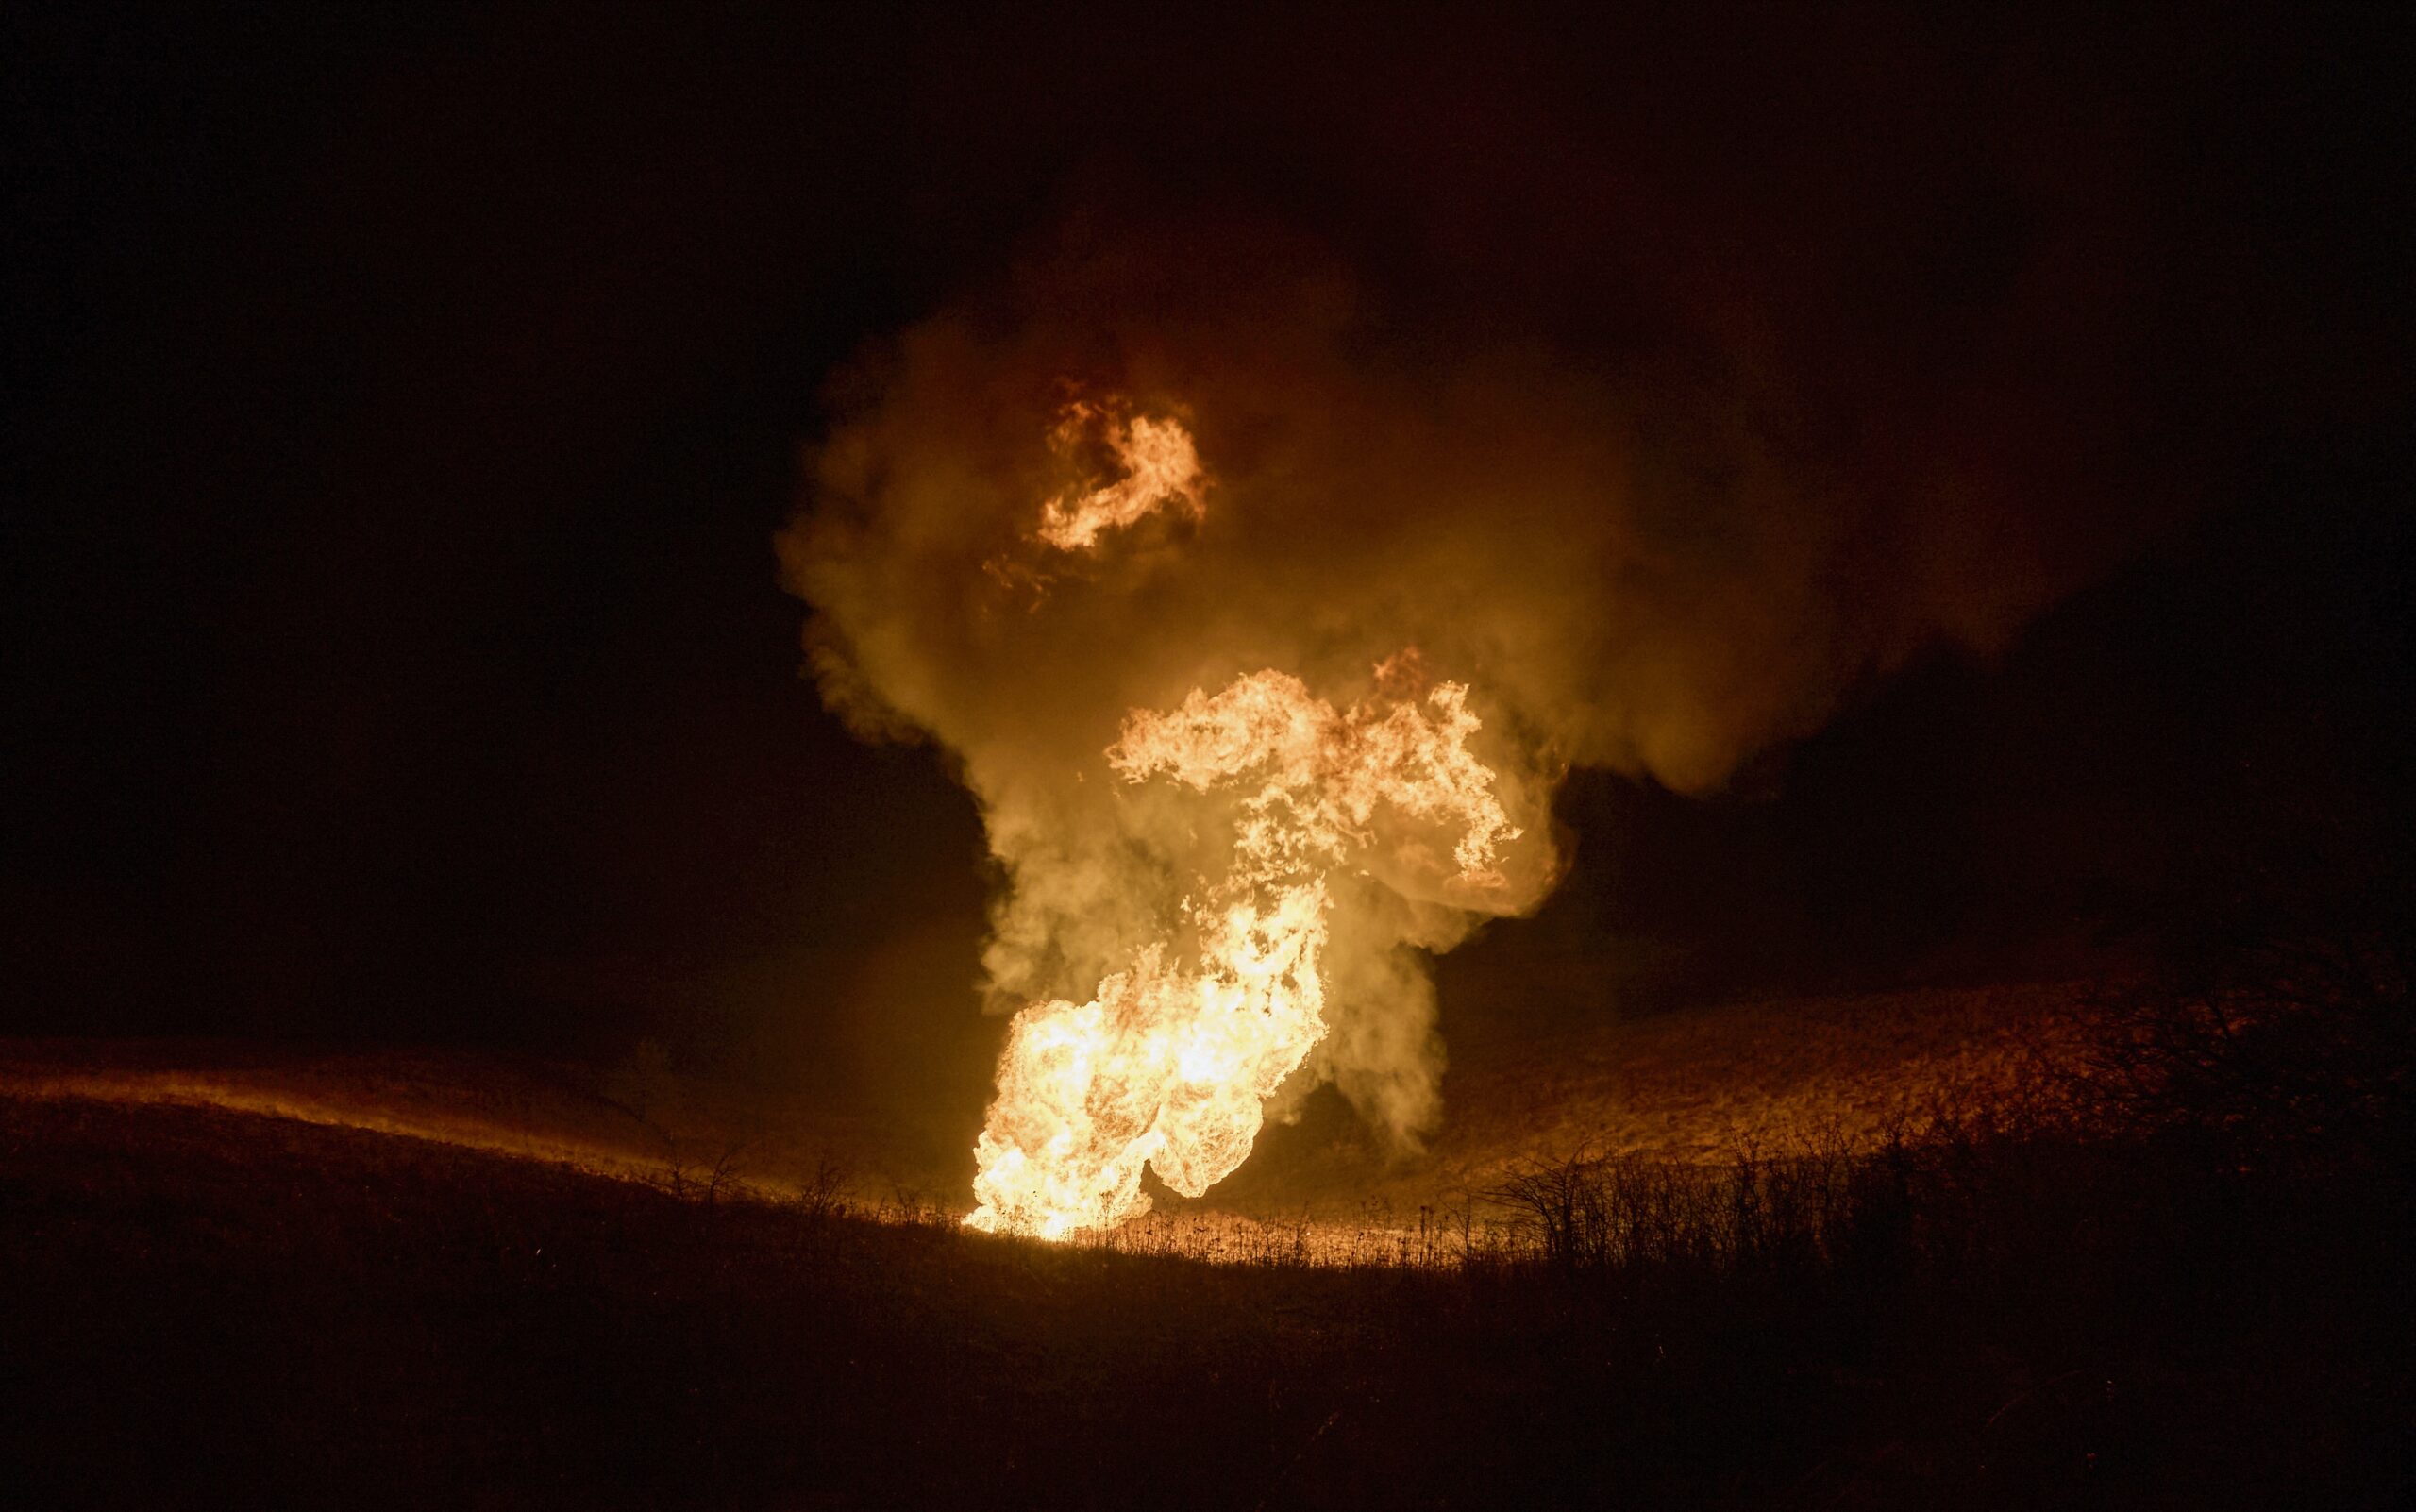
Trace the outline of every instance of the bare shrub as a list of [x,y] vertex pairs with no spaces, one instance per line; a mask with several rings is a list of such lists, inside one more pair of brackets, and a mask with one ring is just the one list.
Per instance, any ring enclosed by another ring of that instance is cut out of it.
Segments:
[[2092,1003],[2101,1026],[2084,1054],[2082,1090],[2100,1117],[2121,1126],[2178,1131],[2219,1141],[2241,1163],[2303,1162],[2311,1158],[2378,1159],[2404,1167],[2411,1145],[2410,1094],[2416,1091],[2416,1018],[2410,1018],[2408,942],[2395,934],[2331,934],[2292,932],[2231,939],[2168,961],[2144,977],[2099,992]]
[[1508,1217],[1513,1247],[1559,1270],[1599,1272],[1639,1267],[1697,1269],[1805,1270],[1824,1260],[1831,1239],[1854,1217],[1857,1203],[1889,1188],[1865,1172],[1871,1158],[1851,1156],[1841,1146],[1808,1143],[1795,1153],[1774,1158],[1749,1145],[1717,1165],[1684,1165],[1579,1152],[1558,1160],[1530,1162],[1480,1195]]

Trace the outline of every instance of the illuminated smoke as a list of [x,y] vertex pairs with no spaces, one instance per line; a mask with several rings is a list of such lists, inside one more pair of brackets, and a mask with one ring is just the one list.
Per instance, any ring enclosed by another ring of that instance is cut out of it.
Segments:
[[814,459],[810,503],[780,545],[793,586],[814,606],[807,650],[826,701],[865,737],[933,739],[977,799],[1001,873],[982,963],[990,1009],[1016,1015],[982,1152],[981,1222],[1048,1234],[1138,1212],[1145,1163],[1177,1191],[1200,1191],[1239,1163],[1262,1115],[1331,1080],[1378,1130],[1412,1148],[1438,1115],[1442,1053],[1424,962],[1491,918],[1533,911],[1565,865],[1550,799],[1570,765],[1611,766],[1687,793],[1715,790],[1751,755],[1815,731],[1854,688],[1938,640],[1991,648],[2090,564],[2056,562],[1980,475],[1904,442],[1879,481],[1787,439],[1780,398],[1710,343],[1586,366],[1504,338],[1396,328],[1317,255],[1248,230],[1034,265],[1003,298],[936,315],[866,355],[835,390],[839,419]]

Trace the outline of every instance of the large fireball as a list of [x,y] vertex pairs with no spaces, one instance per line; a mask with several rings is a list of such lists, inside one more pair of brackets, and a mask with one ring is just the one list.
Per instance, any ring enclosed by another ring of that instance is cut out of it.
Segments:
[[1518,837],[1493,790],[1494,774],[1466,748],[1478,725],[1462,684],[1443,681],[1422,697],[1335,710],[1294,677],[1272,669],[1243,677],[1213,697],[1199,689],[1169,713],[1133,710],[1105,761],[1128,783],[1161,779],[1198,793],[1240,790],[1229,871],[1182,900],[1198,943],[1179,958],[1165,939],[1142,946],[1128,969],[1106,978],[1090,1002],[1037,1002],[1016,1016],[998,1073],[998,1093],[979,1143],[974,1227],[1056,1238],[1129,1220],[1150,1205],[1140,1187],[1145,1164],[1175,1191],[1195,1197],[1233,1171],[1250,1151],[1267,1100],[1327,1033],[1319,960],[1328,933],[1329,873],[1381,848],[1394,820],[1442,824],[1454,831],[1450,880],[1471,889],[1497,885],[1496,848]]

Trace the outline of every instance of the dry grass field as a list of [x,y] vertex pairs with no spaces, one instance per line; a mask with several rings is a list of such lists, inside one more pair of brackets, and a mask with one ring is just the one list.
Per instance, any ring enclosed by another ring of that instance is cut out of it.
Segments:
[[690,1179],[628,1180],[516,1152],[193,1101],[99,1098],[0,1094],[0,1450],[14,1506],[1205,1507],[2384,1507],[2415,1484],[2402,1232],[2368,1187],[2280,1184],[2146,1147],[2095,1147],[2038,1132],[1965,1129],[1864,1155],[1835,1148],[1795,1160],[1536,1166],[1504,1194],[1512,1226],[1470,1233],[1433,1224],[1415,1245],[1379,1229],[1318,1250],[1302,1225],[1143,1230],[1117,1246],[1051,1246],[970,1235],[945,1214],[892,1207],[875,1222],[814,1190],[778,1200]]
[[2024,1111],[2028,1078],[2058,1078],[2078,993],[2042,987],[1746,1003],[1470,1054],[1451,1075],[1449,1121],[1422,1155],[1384,1153],[1327,1097],[1206,1201],[1175,1204],[1106,1240],[1054,1247],[963,1230],[961,1152],[643,1064],[606,1071],[487,1057],[180,1044],[8,1043],[0,1058],[0,1453],[21,1506],[1132,1507],[2384,1507],[2416,1486],[2406,1172],[2386,1157],[2105,1130]]
[[[1460,1207],[1522,1166],[1586,1153],[1679,1163],[1720,1162],[1745,1149],[1779,1156],[1806,1144],[1867,1151],[1938,1109],[1990,1103],[2015,1091],[2068,1037],[2076,987],[2050,984],[1740,1002],[1699,1012],[1603,1022],[1543,1041],[1480,1051],[1447,1074],[1445,1120],[1424,1152],[1387,1151],[1328,1094],[1297,1125],[1270,1127],[1251,1161],[1227,1184],[1197,1201],[1162,1198],[1169,1213],[1358,1231],[1377,1213],[1414,1227],[1418,1210]],[[839,1183],[857,1205],[961,1205],[969,1199],[970,1151],[936,1148],[927,1134],[754,1089],[706,1083],[644,1065],[601,1069],[463,1052],[327,1050],[193,1042],[0,1041],[0,1093],[212,1107],[421,1138],[674,1186],[718,1181],[778,1198]]]

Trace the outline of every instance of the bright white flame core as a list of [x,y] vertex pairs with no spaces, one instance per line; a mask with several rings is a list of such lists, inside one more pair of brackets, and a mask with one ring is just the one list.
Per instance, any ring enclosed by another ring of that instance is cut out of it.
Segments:
[[1146,1165],[1175,1191],[1196,1197],[1242,1164],[1263,1121],[1263,1103],[1326,1034],[1318,959],[1326,941],[1330,871],[1377,846],[1376,822],[1386,812],[1458,829],[1452,855],[1463,885],[1498,887],[1497,848],[1518,836],[1493,791],[1494,773],[1466,748],[1480,725],[1461,683],[1441,682],[1422,698],[1334,710],[1293,676],[1268,669],[1243,677],[1213,697],[1197,689],[1174,711],[1132,711],[1107,761],[1129,782],[1162,777],[1199,793],[1256,783],[1238,805],[1232,865],[1224,879],[1183,905],[1197,932],[1196,961],[1170,964],[1165,939],[1142,947],[1128,970],[1105,978],[1091,1002],[1036,1002],[1015,1016],[998,1071],[998,1093],[977,1146],[975,1228],[1062,1238],[1079,1231],[1113,1227],[1149,1209],[1139,1184]]

